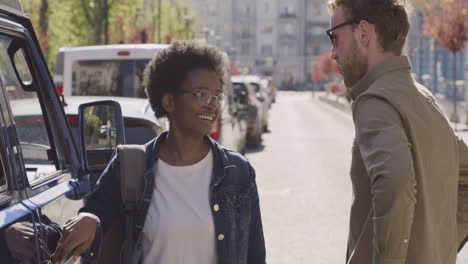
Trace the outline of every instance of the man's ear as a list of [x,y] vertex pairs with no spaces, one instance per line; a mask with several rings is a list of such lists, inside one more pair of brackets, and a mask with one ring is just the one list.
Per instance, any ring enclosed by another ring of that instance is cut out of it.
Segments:
[[369,47],[370,43],[373,39],[375,36],[374,32],[375,28],[374,25],[364,20],[361,20],[358,25],[358,29],[359,36],[358,34],[358,39],[364,47]]
[[161,104],[163,108],[167,113],[171,113],[174,111],[175,105],[174,95],[171,93],[164,93],[162,96],[161,100]]

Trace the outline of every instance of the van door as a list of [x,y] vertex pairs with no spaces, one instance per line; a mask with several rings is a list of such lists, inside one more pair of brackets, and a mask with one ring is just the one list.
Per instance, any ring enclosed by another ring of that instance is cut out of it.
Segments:
[[[30,263],[38,263],[41,253],[36,240],[37,236],[35,230],[37,229],[35,223],[40,218],[36,218],[33,212],[26,202],[27,194],[25,189],[26,183],[22,168],[20,150],[14,125],[14,121],[11,117],[8,104],[8,99],[7,94],[9,89],[14,86],[15,81],[10,62],[9,64],[8,48],[13,39],[0,31],[0,144],[0,263],[15,263],[19,262]],[[51,237],[53,233],[58,237],[60,233],[60,229],[56,228],[49,229]]]
[[5,259],[9,257],[27,263],[46,263],[55,247],[61,235],[61,228],[69,218],[75,215],[82,204],[82,200],[71,200],[66,197],[73,189],[70,180],[78,175],[80,164],[79,157],[68,125],[39,48],[24,28],[18,24],[2,27],[2,20],[0,17],[0,75],[2,83],[2,116],[6,124],[11,123],[5,130],[9,157],[8,163],[11,168],[12,188],[11,200],[15,199],[15,190],[17,190],[17,204],[10,203],[5,212],[8,222],[3,224],[0,216],[0,226],[4,226],[3,234]]

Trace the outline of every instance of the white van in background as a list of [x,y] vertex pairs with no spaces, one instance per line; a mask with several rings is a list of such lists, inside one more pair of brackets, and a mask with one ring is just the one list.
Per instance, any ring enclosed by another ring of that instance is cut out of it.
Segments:
[[98,96],[112,96],[137,97],[146,98],[141,85],[144,69],[146,65],[154,56],[159,51],[169,46],[164,44],[118,44],[116,45],[104,45],[72,47],[64,47],[59,49],[57,57],[54,76],[54,80],[58,93],[65,96],[75,95]]

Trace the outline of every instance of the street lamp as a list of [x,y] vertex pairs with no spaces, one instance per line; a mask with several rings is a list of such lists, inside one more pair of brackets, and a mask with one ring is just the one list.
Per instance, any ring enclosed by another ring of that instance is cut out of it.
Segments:
[[206,43],[209,43],[208,39],[210,30],[207,26],[204,26],[202,30],[204,34],[204,38]]

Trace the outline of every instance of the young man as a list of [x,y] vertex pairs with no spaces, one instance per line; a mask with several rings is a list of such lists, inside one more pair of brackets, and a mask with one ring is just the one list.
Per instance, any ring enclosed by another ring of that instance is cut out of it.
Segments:
[[457,249],[466,236],[466,211],[460,210],[467,202],[458,197],[467,197],[459,186],[468,165],[467,145],[456,136],[436,100],[430,92],[411,77],[409,59],[401,54],[409,28],[408,17],[403,5],[394,0],[333,0],[328,4],[331,11],[331,28],[326,31],[332,42],[331,57],[336,60],[353,100],[353,116],[356,132],[352,152],[351,179],[353,184],[354,200],[351,210],[347,257],[347,264],[448,264],[456,262]]

